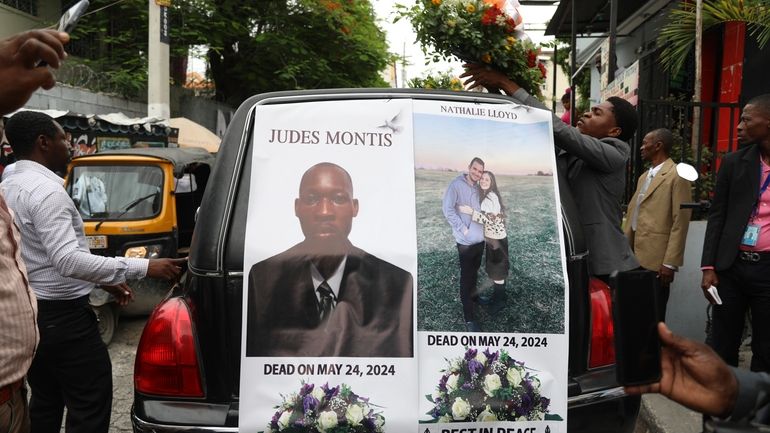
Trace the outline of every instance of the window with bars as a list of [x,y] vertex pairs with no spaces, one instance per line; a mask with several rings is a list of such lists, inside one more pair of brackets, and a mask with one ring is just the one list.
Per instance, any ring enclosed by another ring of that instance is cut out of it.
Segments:
[[37,17],[38,12],[37,9],[37,0],[0,0],[0,4],[3,4]]

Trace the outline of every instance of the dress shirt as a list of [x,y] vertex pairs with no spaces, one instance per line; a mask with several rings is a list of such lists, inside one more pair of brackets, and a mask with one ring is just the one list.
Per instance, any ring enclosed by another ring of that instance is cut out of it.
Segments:
[[28,284],[26,276],[26,270],[21,254],[21,240],[20,235],[13,222],[13,215],[0,194],[0,387],[15,383],[24,377],[33,359],[39,336],[36,323],[37,309],[36,298]]
[[311,262],[311,275],[313,282],[314,292],[319,303],[321,300],[321,296],[318,290],[319,286],[326,280],[334,295],[333,305],[336,306],[342,280],[347,259],[346,255],[332,275],[327,279],[324,278],[315,266]]
[[64,300],[77,298],[90,294],[95,284],[114,285],[128,280],[146,277],[148,259],[114,258],[92,255],[88,248],[81,217],[73,202],[63,187],[62,179],[45,167],[33,161],[23,160],[17,163],[16,170],[0,186],[10,207],[15,211],[15,220],[20,229],[23,247],[22,255],[27,266],[30,285],[39,299],[50,300]]

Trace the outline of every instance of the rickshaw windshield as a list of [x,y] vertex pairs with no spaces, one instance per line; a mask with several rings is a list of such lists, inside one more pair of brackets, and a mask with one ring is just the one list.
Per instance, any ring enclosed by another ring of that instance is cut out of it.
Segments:
[[134,220],[151,218],[159,214],[162,204],[163,171],[157,166],[124,165],[114,166],[107,165],[89,166],[74,166],[71,174],[68,191],[84,220]]

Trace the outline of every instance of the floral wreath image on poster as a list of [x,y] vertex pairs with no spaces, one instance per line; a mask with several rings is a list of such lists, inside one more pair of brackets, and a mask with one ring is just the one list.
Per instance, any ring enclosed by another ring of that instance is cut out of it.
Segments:
[[436,394],[426,396],[434,406],[428,414],[433,418],[433,422],[447,423],[452,422],[538,421],[545,420],[562,420],[560,416],[549,413],[550,399],[541,393],[541,380],[536,371],[526,367],[524,363],[514,359],[504,350],[496,351],[468,348],[463,356],[448,360],[438,385]]
[[372,403],[368,399],[357,394],[345,383],[332,387],[328,384],[318,385],[307,383],[303,383],[299,392],[284,396],[269,424],[268,433],[324,433],[328,432],[341,433],[384,433],[385,420],[379,407]]

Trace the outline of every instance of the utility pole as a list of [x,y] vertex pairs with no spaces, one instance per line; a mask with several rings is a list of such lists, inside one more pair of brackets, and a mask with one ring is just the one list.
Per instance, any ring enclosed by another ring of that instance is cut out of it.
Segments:
[[696,0],[695,47],[695,72],[693,101],[695,105],[693,109],[693,124],[691,139],[691,145],[693,150],[697,150],[698,143],[700,135],[700,127],[702,112],[698,103],[701,102],[702,74],[702,29],[703,25],[702,20],[702,0]]
[[170,119],[169,48],[169,24],[168,9],[171,5],[171,0],[149,0],[148,67],[148,117],[154,117],[165,119]]

